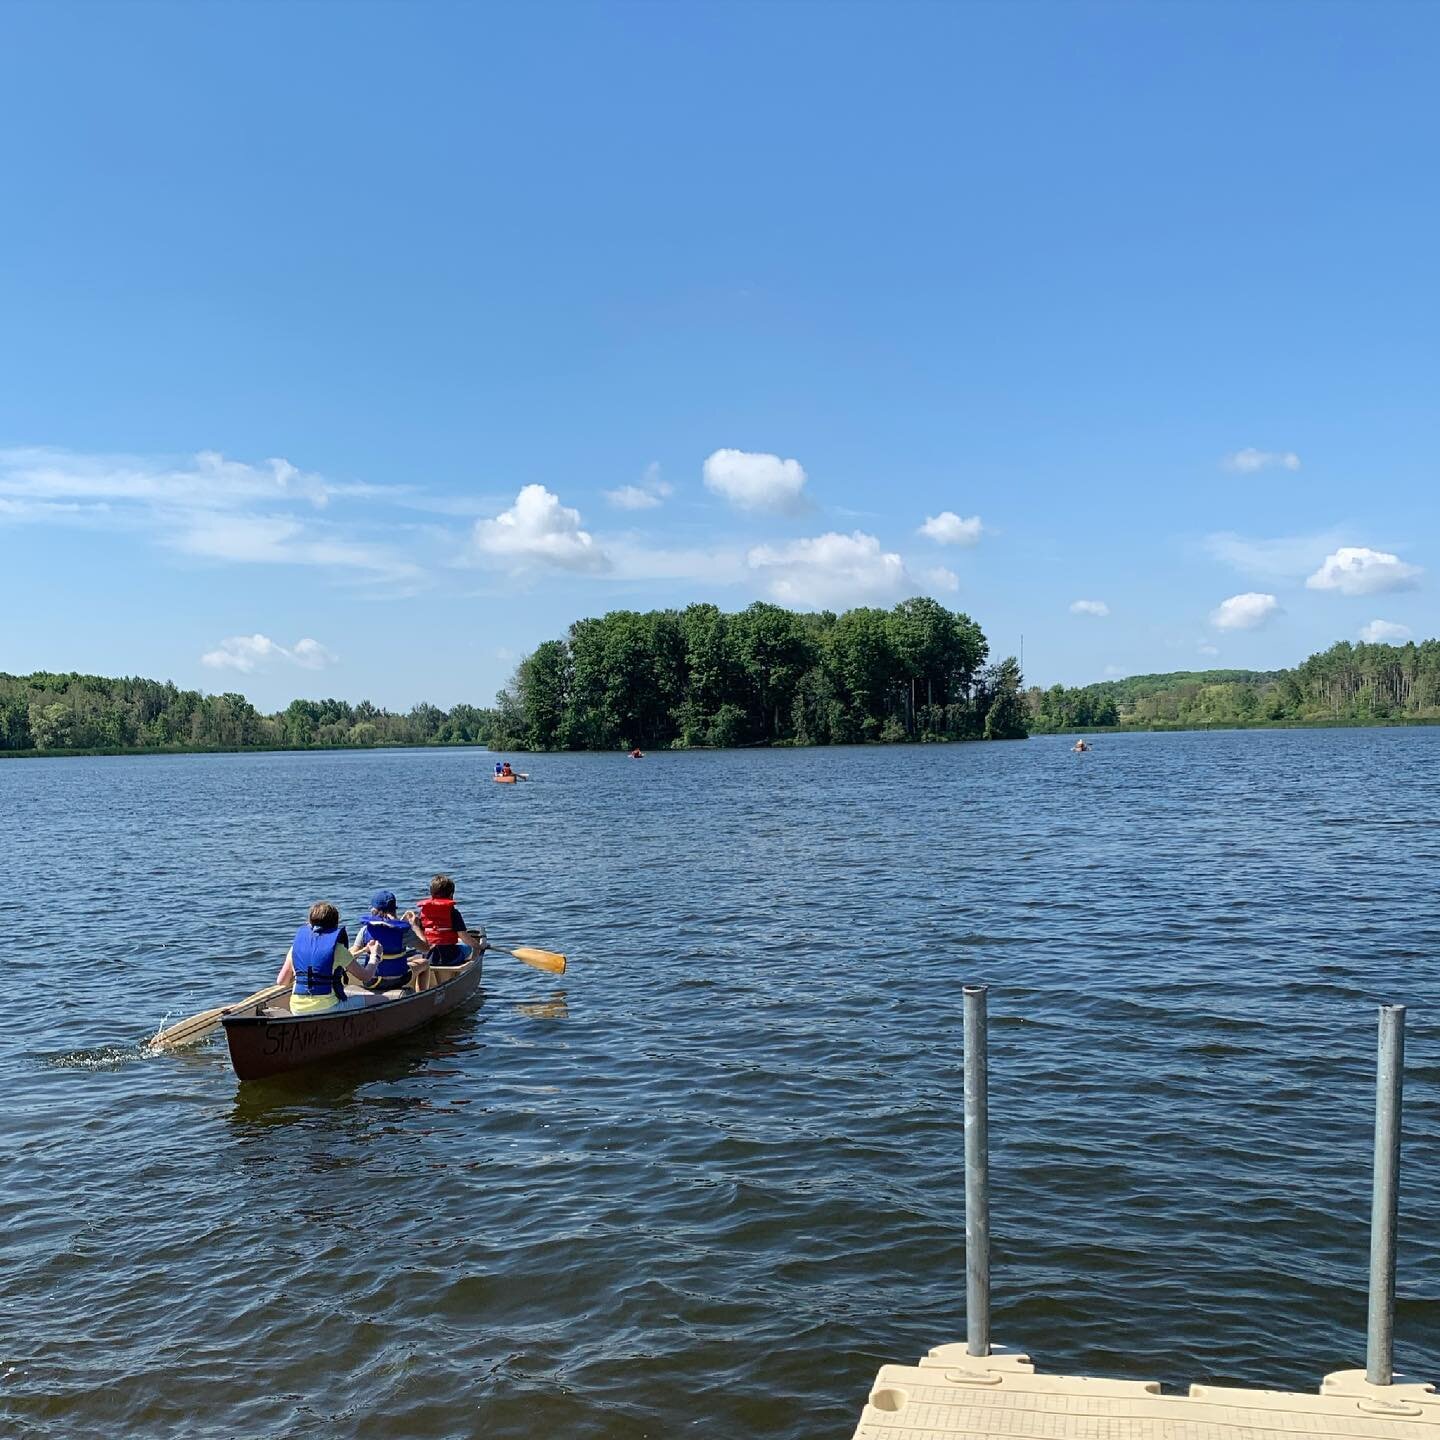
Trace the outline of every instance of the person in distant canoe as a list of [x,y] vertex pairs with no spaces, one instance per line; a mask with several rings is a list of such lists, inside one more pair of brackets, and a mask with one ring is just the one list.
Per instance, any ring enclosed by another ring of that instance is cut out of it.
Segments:
[[643,752],[638,747],[633,749],[629,753],[629,758],[636,759],[644,758]]
[[506,761],[502,764],[500,773],[507,778],[513,777],[514,773],[510,762]]
[[1075,744],[1071,749],[1075,752],[1088,752],[1091,748],[1083,738],[1077,740]]
[[448,875],[438,874],[431,879],[430,897],[419,905],[419,922],[429,949],[428,958],[431,965],[448,966],[461,965],[488,947],[483,931],[476,933],[469,931],[454,901],[455,882]]
[[[368,950],[375,977],[365,988],[375,992],[389,991],[403,988],[409,981],[411,973],[411,941],[423,947],[427,944],[425,934],[417,922],[416,912],[408,910],[398,917],[395,892],[381,890],[372,895],[371,911],[358,926],[355,951]],[[422,954],[416,961],[417,988],[425,988],[428,965]]]
[[342,978],[347,973],[361,985],[374,978],[374,972],[350,952],[347,932],[340,924],[339,912],[333,904],[321,901],[311,905],[307,922],[298,929],[276,980],[277,985],[291,984],[290,1010],[292,1014],[318,1014],[345,1004],[357,1005],[364,1003],[361,997],[346,995]]

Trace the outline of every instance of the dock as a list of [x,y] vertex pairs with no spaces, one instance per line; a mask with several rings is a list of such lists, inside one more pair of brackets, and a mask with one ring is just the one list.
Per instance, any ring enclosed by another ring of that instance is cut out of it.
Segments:
[[1104,1440],[1287,1440],[1287,1436],[1331,1440],[1440,1440],[1440,1397],[1429,1384],[1395,1381],[1382,1387],[1367,1383],[1364,1370],[1337,1371],[1325,1377],[1317,1395],[1192,1383],[1185,1394],[1163,1394],[1158,1382],[1043,1374],[1023,1354],[999,1352],[983,1357],[970,1356],[964,1343],[939,1345],[914,1366],[891,1364],[880,1368],[852,1440]]
[[1395,1256],[1404,1048],[1404,1006],[1382,1005],[1379,1017],[1367,1367],[1327,1373],[1315,1394],[1193,1383],[1185,1393],[1165,1393],[1156,1381],[1044,1374],[1027,1355],[990,1343],[990,1245],[986,986],[964,987],[964,1081],[966,1341],[938,1345],[914,1365],[885,1364],[870,1390],[852,1440],[1150,1440],[1440,1440],[1440,1398],[1433,1385],[1393,1373]]

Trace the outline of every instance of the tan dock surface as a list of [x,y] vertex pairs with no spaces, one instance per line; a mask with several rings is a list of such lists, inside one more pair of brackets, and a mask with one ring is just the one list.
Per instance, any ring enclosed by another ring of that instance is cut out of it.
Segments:
[[964,1344],[939,1346],[915,1366],[882,1366],[867,1401],[853,1440],[942,1440],[948,1436],[973,1440],[1291,1440],[1294,1436],[1331,1440],[1440,1440],[1440,1397],[1431,1385],[1410,1382],[1371,1387],[1360,1369],[1326,1375],[1318,1395],[1194,1384],[1187,1394],[1161,1394],[1159,1383],[1038,1374],[1026,1355],[1002,1352],[984,1358],[967,1355]]

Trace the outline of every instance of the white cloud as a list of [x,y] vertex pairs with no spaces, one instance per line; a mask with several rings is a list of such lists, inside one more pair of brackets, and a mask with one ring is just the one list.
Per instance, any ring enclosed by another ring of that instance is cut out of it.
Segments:
[[244,516],[199,514],[187,518],[175,534],[168,537],[166,543],[189,554],[215,559],[254,563],[271,563],[298,558],[286,548],[304,532],[301,522],[288,516],[262,515]]
[[1319,564],[1328,551],[1343,542],[1344,534],[1336,529],[1324,532],[1262,539],[1254,539],[1231,532],[1216,532],[1205,537],[1204,547],[1211,556],[1241,573],[1270,583],[1299,580]]
[[922,578],[926,584],[935,589],[951,592],[959,591],[959,576],[953,571],[943,566],[928,569],[922,572]]
[[420,566],[396,553],[394,546],[369,544],[318,535],[313,521],[303,522],[287,515],[199,514],[185,516],[174,533],[162,537],[163,544],[195,557],[236,563],[303,564],[346,570],[354,580],[411,581],[421,574]]
[[1101,600],[1087,599],[1078,599],[1070,603],[1069,609],[1072,614],[1093,616],[1103,618],[1109,615],[1110,611],[1107,603]]
[[611,560],[582,526],[579,510],[561,505],[560,498],[540,484],[528,484],[519,491],[511,507],[492,518],[482,518],[474,524],[474,545],[484,554],[519,562],[533,561],[563,569],[579,571],[597,571],[609,568]]
[[608,502],[617,508],[627,510],[637,510],[655,508],[662,504],[662,496],[634,485],[627,485],[613,490],[607,490],[603,492]]
[[1218,630],[1246,630],[1256,628],[1281,611],[1277,599],[1273,594],[1249,592],[1226,598],[1211,614],[1211,622]]
[[1369,622],[1359,630],[1359,638],[1366,643],[1379,643],[1402,642],[1410,639],[1412,633],[1409,627],[1399,623],[1378,619]]
[[662,478],[658,462],[652,462],[647,468],[641,483],[637,485],[627,485],[603,492],[607,501],[616,508],[627,510],[638,510],[656,508],[673,493],[673,486]]
[[317,475],[305,473],[281,457],[255,465],[229,460],[216,451],[204,451],[180,463],[124,456],[89,455],[39,448],[0,449],[0,494],[35,500],[97,501],[214,510],[237,508],[253,502],[300,501],[323,509],[333,496],[375,489],[330,484]]
[[338,656],[318,642],[310,638],[302,638],[295,644],[290,653],[292,660],[303,668],[316,670],[326,668],[338,662]]
[[871,601],[894,596],[911,582],[900,555],[883,551],[876,537],[857,531],[847,536],[833,532],[776,546],[762,545],[750,549],[747,559],[751,570],[765,579],[771,596],[787,604],[825,606]]
[[1293,472],[1301,468],[1300,458],[1294,451],[1280,452],[1270,452],[1248,447],[1226,455],[1222,461],[1224,468],[1241,473],[1252,473],[1266,469],[1279,468]]
[[796,513],[804,506],[802,492],[806,481],[806,472],[797,460],[781,458],[773,454],[744,452],[736,449],[719,449],[706,459],[703,466],[703,480],[706,488],[723,497],[739,510]]
[[918,533],[938,543],[954,545],[973,546],[980,539],[983,529],[979,515],[963,518],[951,511],[942,511],[937,515],[927,518],[919,528]]
[[353,537],[362,525],[336,518],[331,502],[383,496],[405,505],[407,489],[327,481],[276,457],[253,466],[208,450],[182,461],[126,456],[88,455],[49,449],[0,449],[0,519],[50,521],[141,532],[170,549],[213,560],[303,565],[335,569],[361,568],[388,580],[419,577],[420,566],[398,556],[392,543],[367,544]]
[[744,549],[738,546],[722,547],[665,547],[646,541],[643,536],[626,536],[607,543],[607,552],[613,563],[607,574],[617,582],[683,581],[702,584],[739,585],[752,578]]
[[338,662],[338,656],[312,638],[301,638],[292,648],[286,648],[260,633],[248,636],[236,636],[222,640],[217,648],[200,656],[201,664],[214,669],[230,669],[248,674],[276,662],[290,663],[306,669],[320,670]]
[[1326,557],[1318,570],[1306,579],[1307,588],[1322,590],[1336,590],[1345,595],[1366,595],[1414,588],[1422,571],[1420,567],[1404,563],[1396,555],[1364,547],[1343,546]]

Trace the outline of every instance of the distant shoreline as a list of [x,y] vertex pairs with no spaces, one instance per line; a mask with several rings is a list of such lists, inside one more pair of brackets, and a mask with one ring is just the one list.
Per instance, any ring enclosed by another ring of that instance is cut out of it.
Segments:
[[426,743],[408,742],[326,745],[265,745],[229,746],[177,745],[130,747],[107,747],[0,750],[0,761],[8,760],[179,755],[195,754],[208,755],[282,753],[360,752],[394,750],[488,749],[488,741],[444,741]]
[[[183,755],[297,754],[318,753],[468,749],[529,755],[604,754],[624,753],[606,749],[576,750],[530,750],[522,746],[497,746],[485,741],[449,741],[425,743],[403,742],[366,745],[170,746],[0,750],[0,761],[10,760]],[[1302,720],[1217,721],[1204,723],[1154,722],[1101,726],[1073,726],[1054,729],[1033,729],[1028,738],[1060,737],[1082,735],[1112,736],[1129,733],[1203,733],[1246,730],[1417,728],[1440,726],[1440,717],[1378,718],[1360,719],[1333,718]],[[789,742],[778,744],[723,747],[709,745],[657,747],[652,753],[673,753],[770,750],[881,749],[980,743],[971,737],[950,739],[854,742],[830,745]]]
[[[498,754],[557,755],[567,754],[626,755],[628,750],[610,748],[533,750],[521,745],[498,745],[488,741],[442,741],[433,742],[401,742],[372,744],[211,746],[189,745],[48,749],[0,750],[0,761],[10,760],[198,754],[203,755],[363,752],[394,750],[421,751],[445,749],[476,749]],[[733,746],[696,745],[692,746],[654,746],[647,754],[701,752],[771,750],[775,751],[854,748],[877,749],[917,746],[985,744],[976,736],[824,744],[790,741]]]
[[1422,728],[1440,725],[1440,717],[1397,718],[1344,718],[1195,722],[1152,722],[1121,724],[1110,726],[1070,726],[1051,729],[1032,728],[1031,737],[1078,735],[1111,735],[1127,733],[1170,733],[1251,730],[1384,728]]

